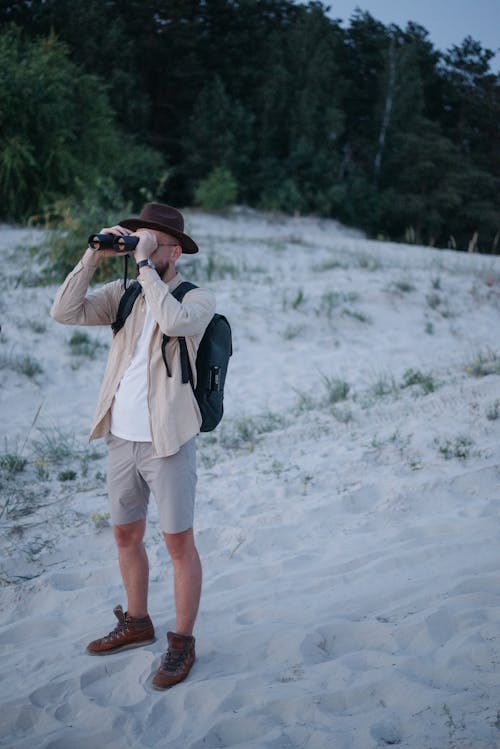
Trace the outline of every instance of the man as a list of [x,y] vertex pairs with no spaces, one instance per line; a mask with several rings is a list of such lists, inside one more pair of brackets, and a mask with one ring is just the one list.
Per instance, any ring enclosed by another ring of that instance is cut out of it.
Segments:
[[[185,336],[192,372],[196,372],[196,351],[215,310],[215,299],[209,291],[198,288],[188,291],[180,304],[171,293],[184,280],[176,270],[176,263],[182,253],[196,253],[198,246],[184,231],[184,220],[180,210],[153,202],[144,206],[139,216],[121,221],[119,225],[102,229],[101,233],[119,236],[132,235],[140,239],[134,251],[141,293],[123,327],[113,338],[90,439],[105,438],[108,445],[108,493],[120,568],[127,597],[126,613],[119,605],[113,610],[119,622],[110,634],[90,642],[86,651],[92,655],[104,655],[154,642],[154,627],[148,613],[148,559],[143,542],[149,493],[153,493],[157,503],[160,525],[173,566],[176,631],[167,633],[168,649],[153,679],[153,687],[161,689],[167,688],[186,678],[195,659],[195,640],[193,630],[200,600],[202,571],[193,533],[193,518],[196,476],[196,454],[195,437],[202,421],[190,383],[182,383],[178,336]],[[51,310],[52,317],[59,323],[77,325],[109,325],[115,321],[124,286],[121,280],[88,292],[89,283],[102,257],[119,254],[113,250],[94,251],[90,246],[58,291]],[[161,348],[163,334],[169,336],[166,352],[171,377],[167,376]]]

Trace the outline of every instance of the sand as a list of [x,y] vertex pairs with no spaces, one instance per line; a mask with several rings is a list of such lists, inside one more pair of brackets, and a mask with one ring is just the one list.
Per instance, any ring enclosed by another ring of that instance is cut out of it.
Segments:
[[[158,630],[155,644],[100,659],[85,655],[86,642],[112,629],[114,604],[125,604],[106,505],[104,444],[86,442],[111,332],[106,329],[75,329],[90,336],[86,351],[78,353],[68,342],[75,330],[57,324],[47,316],[56,287],[25,287],[30,231],[0,226],[0,244],[5,274],[0,282],[1,364],[0,520],[2,536],[0,642],[1,668],[0,746],[19,749],[143,748],[374,749],[395,745],[409,749],[493,749],[500,746],[500,588],[498,570],[500,487],[500,347],[498,341],[500,258],[371,241],[333,221],[272,216],[241,209],[224,218],[189,212],[188,229],[203,249],[199,257],[184,262],[184,275],[213,289],[233,328],[234,350],[227,381],[225,419],[215,432],[200,436],[196,536],[204,570],[204,589],[196,631],[198,659],[187,681],[162,694],[151,689],[150,680],[164,650],[166,631],[174,626],[172,572],[151,505],[146,543],[151,565],[150,613]],[[12,470],[12,454],[27,459],[23,471]],[[33,360],[22,374],[20,361],[27,353]]]

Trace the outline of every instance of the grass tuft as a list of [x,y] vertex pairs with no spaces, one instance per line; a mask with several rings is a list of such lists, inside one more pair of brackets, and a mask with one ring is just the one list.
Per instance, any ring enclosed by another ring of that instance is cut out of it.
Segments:
[[415,286],[405,279],[401,279],[393,282],[392,287],[398,291],[404,293],[409,293],[415,291]]
[[76,356],[85,357],[92,359],[94,359],[98,350],[104,348],[104,345],[95,339],[91,339],[87,332],[78,330],[73,332],[68,342],[72,354]]
[[339,402],[347,399],[350,389],[349,383],[339,378],[322,375],[321,379],[326,392],[326,403],[329,405],[333,405]]
[[33,440],[32,445],[37,459],[47,463],[54,463],[56,464],[79,457],[80,450],[76,441],[74,434],[65,432],[58,427],[41,427],[37,430],[41,433],[41,439],[37,440]]
[[377,378],[371,389],[371,394],[377,398],[382,398],[390,395],[394,395],[399,391],[394,377],[390,374],[382,373]]
[[27,463],[27,459],[16,453],[6,453],[0,457],[0,469],[9,476],[22,472],[25,468]]
[[248,416],[228,421],[224,423],[220,433],[219,442],[222,448],[227,449],[235,449],[248,448],[253,449],[260,435],[278,430],[285,426],[285,420],[283,416],[272,412],[269,412],[258,416]]
[[69,470],[61,471],[58,475],[58,480],[62,482],[71,481],[75,480],[77,476],[76,472],[74,470],[68,469]]
[[43,373],[43,369],[37,360],[29,355],[19,356],[5,354],[1,354],[0,357],[0,369],[10,369],[19,374],[21,374],[31,378]]
[[500,399],[496,399],[486,410],[486,418],[491,421],[497,420],[500,415]]
[[91,519],[94,523],[96,530],[102,530],[102,529],[110,526],[110,512],[101,513],[99,512],[95,512],[90,515]]
[[474,443],[468,436],[462,435],[452,439],[448,439],[440,440],[439,438],[435,438],[434,443],[440,453],[446,460],[450,460],[454,458],[464,461],[470,457],[472,448]]
[[500,374],[500,355],[490,349],[485,352],[480,352],[474,361],[468,365],[465,366],[465,371],[469,374],[475,377],[482,377],[494,374]]
[[400,386],[402,389],[417,386],[420,388],[422,393],[426,395],[435,391],[436,387],[436,383],[431,373],[425,374],[418,370],[408,369],[403,376],[403,380]]
[[302,289],[303,288],[299,288],[295,297],[291,304],[293,309],[296,310],[302,305],[305,299],[304,293]]

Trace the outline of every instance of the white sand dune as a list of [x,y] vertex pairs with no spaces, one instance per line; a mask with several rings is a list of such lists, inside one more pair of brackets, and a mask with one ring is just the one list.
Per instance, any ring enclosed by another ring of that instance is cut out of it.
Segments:
[[[242,210],[227,218],[189,214],[189,230],[201,246],[199,279],[217,292],[218,306],[232,321],[235,348],[227,384],[225,419],[217,431],[200,437],[196,534],[204,566],[204,594],[196,631],[198,659],[188,680],[165,693],[153,692],[149,681],[164,649],[166,631],[173,627],[172,573],[151,506],[147,540],[151,569],[150,609],[159,639],[148,647],[95,659],[84,653],[88,641],[113,627],[112,606],[124,601],[111,531],[107,525],[104,446],[86,442],[110,335],[109,330],[88,329],[95,357],[73,354],[68,342],[73,332],[47,318],[55,288],[24,288],[17,263],[5,262],[15,244],[30,242],[25,230],[0,227],[0,245],[6,274],[0,284],[1,349],[2,353],[0,511],[2,537],[0,641],[1,675],[0,746],[18,749],[142,748],[375,749],[395,745],[409,749],[494,749],[500,746],[500,586],[499,577],[500,445],[500,375],[471,376],[469,367],[482,356],[484,371],[499,370],[500,259],[371,241],[330,221],[273,217]],[[44,370],[31,376],[15,370],[15,363],[27,352]],[[70,446],[69,455],[55,462],[47,447],[47,439]],[[9,471],[7,456],[17,452],[28,458],[23,472]],[[64,470],[74,470],[74,480],[61,480]]]

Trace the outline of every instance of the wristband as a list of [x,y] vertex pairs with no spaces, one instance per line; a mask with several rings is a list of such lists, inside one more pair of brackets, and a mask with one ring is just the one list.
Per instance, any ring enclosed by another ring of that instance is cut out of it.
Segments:
[[137,269],[139,270],[143,267],[147,266],[154,270],[155,270],[155,266],[153,260],[152,262],[151,258],[147,258],[147,259],[140,260],[137,264]]

